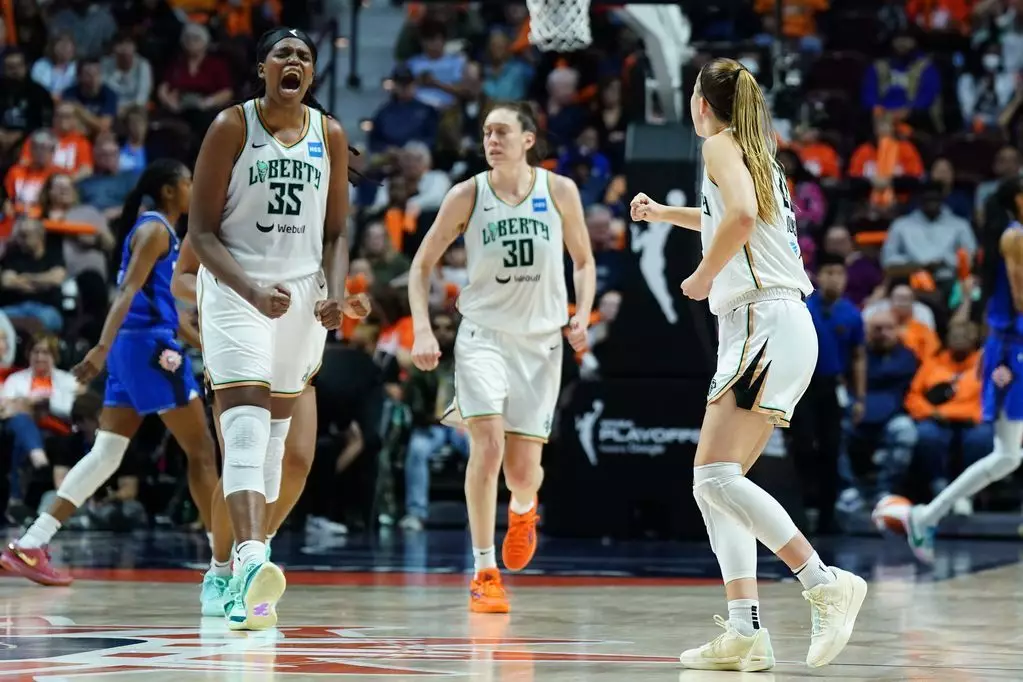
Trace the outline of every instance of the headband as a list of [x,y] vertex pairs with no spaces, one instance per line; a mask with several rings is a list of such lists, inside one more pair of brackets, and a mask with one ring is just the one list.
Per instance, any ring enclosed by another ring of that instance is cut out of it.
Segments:
[[277,44],[283,40],[293,38],[302,41],[310,51],[315,62],[317,58],[317,48],[310,36],[300,29],[281,27],[265,32],[261,38],[257,46],[257,62],[265,62],[268,55]]

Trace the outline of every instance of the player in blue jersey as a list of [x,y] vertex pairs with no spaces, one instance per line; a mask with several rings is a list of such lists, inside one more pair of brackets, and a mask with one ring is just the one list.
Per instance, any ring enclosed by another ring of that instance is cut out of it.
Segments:
[[[46,546],[59,528],[119,467],[130,442],[146,415],[157,413],[188,456],[189,489],[206,528],[210,527],[212,496],[218,481],[213,445],[198,387],[190,363],[176,339],[180,324],[171,282],[180,246],[174,226],[190,204],[192,182],[189,170],[179,162],[162,159],[149,164],[126,201],[121,225],[129,228],[125,236],[118,279],[118,291],[107,316],[99,342],[72,371],[82,385],[92,381],[106,364],[108,371],[103,412],[93,448],[67,474],[48,513],[42,513],[22,537],[8,546],[0,557],[3,567],[43,585],[68,585],[71,577],[51,566]],[[147,196],[157,208],[138,215],[143,200]]]
[[989,247],[985,249],[985,265],[984,292],[987,297],[986,322],[988,337],[983,348],[981,366],[983,419],[994,424],[994,447],[992,452],[968,467],[927,505],[916,505],[896,520],[903,522],[910,547],[920,561],[930,564],[934,562],[934,539],[936,527],[959,500],[973,496],[989,485],[1012,474],[1023,461],[1023,322],[1023,188],[1023,181],[1017,178],[1006,181],[998,190],[999,202],[1012,219],[1000,235],[992,234]]

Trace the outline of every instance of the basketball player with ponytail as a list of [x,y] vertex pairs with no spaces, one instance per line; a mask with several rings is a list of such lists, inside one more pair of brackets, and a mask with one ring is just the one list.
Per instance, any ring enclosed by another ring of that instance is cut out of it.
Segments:
[[[506,613],[511,609],[497,567],[494,543],[497,485],[502,468],[511,496],[508,530],[501,549],[504,566],[515,572],[526,567],[536,551],[537,494],[542,482],[541,450],[549,435],[559,391],[563,353],[562,329],[567,326],[569,343],[578,352],[586,347],[586,331],[595,293],[595,266],[576,183],[538,167],[536,118],[528,103],[495,104],[483,125],[484,151],[490,169],[451,188],[412,263],[409,284],[409,298],[415,332],[412,360],[421,371],[436,369],[441,351],[431,328],[428,301],[430,276],[448,247],[462,234],[467,252],[469,278],[456,303],[463,318],[455,343],[455,398],[444,423],[467,425],[470,437],[470,455],[466,471],[465,490],[475,566],[470,589],[469,609],[482,613]],[[574,263],[576,314],[569,320],[563,261],[565,245]]]
[[237,547],[224,610],[230,629],[268,629],[277,623],[276,606],[287,585],[282,571],[268,560],[265,543],[267,509],[280,495],[283,457],[295,404],[321,363],[327,331],[340,327],[342,315],[364,315],[363,300],[345,295],[348,254],[345,233],[348,209],[348,142],[343,128],[316,104],[311,92],[316,68],[316,44],[301,30],[280,28],[265,33],[257,43],[258,74],[264,85],[258,97],[222,111],[207,132],[196,165],[196,185],[190,212],[190,241],[200,261],[197,289],[201,342],[205,368],[219,409],[224,462],[222,484]]
[[708,529],[709,538],[723,574],[730,619],[714,618],[725,632],[706,645],[682,653],[681,662],[690,669],[754,671],[770,669],[776,662],[768,633],[761,625],[756,576],[758,539],[794,572],[811,607],[811,639],[806,661],[812,668],[830,663],[846,646],[868,588],[862,578],[824,563],[781,505],[768,493],[746,477],[777,425],[785,428],[814,371],[818,352],[816,333],[803,299],[813,290],[801,263],[794,215],[783,172],[775,161],[775,140],[767,104],[754,76],[733,59],[714,59],[701,70],[690,103],[695,128],[703,143],[704,172],[701,208],[666,208],[640,193],[631,205],[634,220],[664,221],[701,232],[703,257],[695,272],[681,284],[685,295],[695,300],[707,299],[719,325],[718,360],[695,458],[693,492]]
[[[170,284],[180,249],[174,226],[189,207],[193,179],[187,168],[176,160],[160,159],[149,165],[128,197],[122,213],[123,248],[116,295],[107,316],[99,342],[72,371],[83,386],[94,379],[106,364],[108,371],[104,405],[93,447],[67,474],[50,509],[41,515],[20,539],[10,544],[0,557],[0,563],[8,570],[45,585],[69,585],[72,578],[51,566],[46,546],[60,526],[118,470],[130,441],[146,415],[158,414],[187,455],[189,488],[205,528],[211,529],[211,501],[218,480],[212,440],[191,363],[176,339],[180,322]],[[151,201],[155,210],[138,213],[145,197]]]

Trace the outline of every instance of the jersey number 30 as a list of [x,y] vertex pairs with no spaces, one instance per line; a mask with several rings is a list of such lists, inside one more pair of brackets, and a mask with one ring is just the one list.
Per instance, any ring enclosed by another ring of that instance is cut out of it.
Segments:
[[528,267],[533,265],[534,261],[533,239],[511,239],[502,241],[502,246],[506,248],[506,253],[503,262],[504,267]]
[[268,206],[267,213],[271,215],[284,215],[295,216],[300,215],[302,204],[300,193],[303,187],[302,183],[293,183],[271,182],[268,187],[274,193]]

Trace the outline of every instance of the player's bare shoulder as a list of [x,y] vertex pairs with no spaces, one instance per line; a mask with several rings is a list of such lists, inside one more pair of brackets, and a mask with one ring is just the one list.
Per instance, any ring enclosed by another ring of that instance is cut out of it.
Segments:
[[1002,254],[1006,261],[1016,264],[1023,264],[1023,225],[1015,224],[1006,229],[1002,234],[999,241],[999,247]]
[[549,191],[556,202],[560,205],[570,201],[579,196],[579,190],[575,181],[567,176],[561,175],[552,171],[548,171],[547,175],[549,184]]

